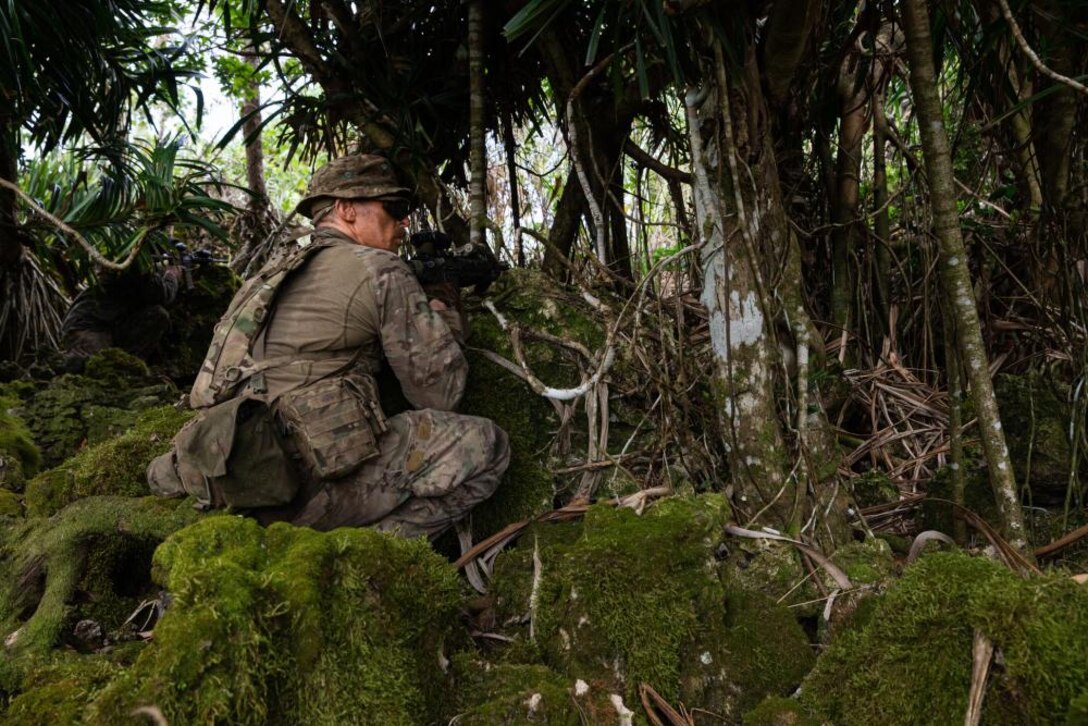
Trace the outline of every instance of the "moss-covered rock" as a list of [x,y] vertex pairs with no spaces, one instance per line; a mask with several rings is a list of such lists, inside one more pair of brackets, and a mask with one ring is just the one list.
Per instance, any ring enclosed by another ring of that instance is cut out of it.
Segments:
[[858,622],[858,627],[844,630],[821,657],[803,687],[802,701],[817,717],[835,724],[872,724],[950,723],[961,721],[966,710],[972,667],[972,642],[976,629],[992,640],[999,654],[985,695],[983,723],[1052,723],[1064,720],[1073,700],[1088,689],[1088,669],[1084,667],[1088,643],[1088,591],[1060,573],[1023,580],[993,561],[958,553],[939,553],[925,556],[883,597],[873,615]]
[[4,723],[10,726],[39,726],[46,718],[50,722],[60,724],[79,723],[87,706],[109,682],[133,661],[143,647],[133,641],[97,654],[82,655],[70,650],[60,651],[38,660],[28,669],[23,679],[23,692],[12,699],[6,710],[0,710]]
[[[564,488],[550,472],[561,465],[562,446],[553,446],[561,424],[553,406],[518,377],[487,359],[482,353],[469,350],[470,374],[461,409],[464,413],[491,418],[510,435],[512,457],[500,490],[472,513],[474,528],[479,538],[493,533],[513,521],[524,519],[552,508],[558,491]],[[603,324],[580,296],[535,270],[510,270],[490,289],[489,295],[502,315],[510,322],[565,338],[594,351],[604,342]],[[537,378],[556,388],[575,387],[580,381],[580,372],[572,352],[556,344],[527,338],[523,342],[525,357]],[[470,347],[495,351],[509,360],[514,360],[508,335],[490,312],[479,306],[471,316]],[[585,451],[584,436],[576,437],[571,442],[574,452]]]
[[881,538],[870,537],[862,541],[849,542],[838,549],[832,554],[831,559],[848,577],[855,586],[864,585],[879,585],[887,583],[894,573],[895,566],[891,546]]
[[727,560],[733,581],[737,586],[747,590],[758,591],[776,600],[785,597],[784,603],[795,604],[812,600],[817,592],[802,564],[796,547],[790,543],[768,539],[735,538],[726,542]]
[[638,703],[638,687],[646,682],[668,700],[698,706],[734,719],[769,694],[788,695],[806,673],[813,659],[808,640],[788,610],[761,594],[734,587],[716,555],[729,509],[719,495],[706,495],[662,501],[642,515],[601,505],[590,508],[583,522],[557,525],[541,525],[522,536],[520,546],[497,560],[494,584],[500,623],[530,618],[536,642],[529,642],[527,631],[506,657],[517,662],[540,662],[567,678],[568,683],[580,678],[622,698],[627,704]]
[[22,496],[14,492],[4,489],[0,489],[0,517],[22,517],[24,513],[23,500]]
[[425,540],[404,540],[366,529],[340,529],[327,534],[277,523],[266,529],[243,517],[212,517],[174,535],[155,552],[155,577],[172,594],[172,605],[156,628],[154,639],[134,665],[111,683],[91,706],[86,716],[100,723],[120,722],[138,703],[158,705],[171,723],[342,723],[360,720],[384,724],[434,723],[448,709],[449,685],[442,669],[442,648],[464,637],[459,625],[460,583],[455,569],[433,552]]
[[[1020,375],[999,375],[994,382],[994,388],[1017,481],[1029,487],[1035,503],[1043,506],[1058,504],[1064,501],[1071,467],[1071,453],[1068,434],[1072,412],[1069,404],[1067,387],[1039,374]],[[1082,457],[1081,482],[1088,472]]]
[[798,700],[780,697],[769,697],[754,709],[743,715],[742,723],[746,726],[819,726],[821,722],[805,712]]
[[[154,498],[91,497],[74,503],[51,518],[28,519],[0,529],[0,637],[4,638],[9,657],[42,655],[59,642],[68,625],[85,616],[99,618],[104,629],[117,628],[150,586],[150,556],[155,546],[173,532],[194,521],[199,516],[186,501]],[[19,691],[18,683],[0,683],[0,690]]]
[[148,493],[145,472],[150,461],[169,449],[172,437],[193,415],[192,410],[162,406],[146,410],[137,415],[133,426],[122,434],[81,450],[77,454],[60,465],[41,474],[28,483],[26,490],[26,504],[29,516],[50,516],[75,500],[88,496],[101,495],[141,496]]
[[41,464],[41,453],[33,441],[31,433],[22,419],[10,412],[21,404],[18,398],[0,395],[0,490],[21,491],[27,478],[32,477],[36,474]]
[[583,723],[580,706],[575,699],[588,696],[589,686],[583,682],[585,692],[575,683],[542,665],[492,664],[479,659],[473,654],[459,654],[455,661],[458,683],[459,703],[457,723],[467,726],[499,726],[537,721],[555,726],[576,726]]
[[25,422],[42,454],[42,462],[47,467],[54,467],[83,447],[107,440],[124,432],[132,426],[139,410],[175,402],[179,394],[173,385],[151,377],[145,364],[136,357],[117,349],[107,349],[88,359],[85,375],[61,375],[44,387],[21,391],[22,404],[11,410]]

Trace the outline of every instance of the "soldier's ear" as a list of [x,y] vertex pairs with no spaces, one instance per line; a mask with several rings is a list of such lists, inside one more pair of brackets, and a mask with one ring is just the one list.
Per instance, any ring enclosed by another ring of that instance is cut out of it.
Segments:
[[334,203],[337,215],[344,221],[349,223],[354,221],[358,213],[356,206],[351,199],[336,199]]

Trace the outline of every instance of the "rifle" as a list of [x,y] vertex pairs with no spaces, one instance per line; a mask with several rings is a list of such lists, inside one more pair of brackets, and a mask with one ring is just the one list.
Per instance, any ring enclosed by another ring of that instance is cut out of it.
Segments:
[[174,245],[176,251],[178,264],[182,269],[187,290],[192,290],[194,286],[192,273],[194,269],[217,264],[224,265],[228,263],[227,259],[214,257],[211,250],[204,248],[190,252],[185,244],[179,242]]
[[452,239],[442,232],[428,231],[412,234],[409,240],[412,251],[405,260],[421,284],[451,283],[459,287],[475,286],[475,293],[482,295],[487,289],[509,266],[499,260],[489,248],[482,246],[472,248],[467,251],[452,250]]

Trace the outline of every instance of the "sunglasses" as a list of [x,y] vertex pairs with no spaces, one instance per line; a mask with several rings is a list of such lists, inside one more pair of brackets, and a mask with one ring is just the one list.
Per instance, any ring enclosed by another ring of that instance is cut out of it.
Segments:
[[403,198],[388,199],[380,200],[382,207],[391,218],[398,221],[407,218],[413,210],[413,205],[411,200]]

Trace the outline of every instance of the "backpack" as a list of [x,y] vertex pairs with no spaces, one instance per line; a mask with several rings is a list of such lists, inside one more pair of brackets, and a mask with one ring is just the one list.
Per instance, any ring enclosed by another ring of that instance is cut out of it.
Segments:
[[268,403],[258,395],[260,386],[250,385],[251,392],[243,389],[265,369],[288,362],[281,357],[254,362],[252,348],[268,322],[269,312],[284,281],[315,253],[332,243],[317,243],[300,238],[295,248],[263,268],[242,286],[213,330],[213,340],[190,393],[190,405],[201,412],[174,437],[172,450],[152,461],[146,473],[152,491],[162,496],[193,495],[204,508],[228,506],[239,508],[283,505],[294,497],[300,485],[298,474],[283,446],[283,438]]
[[[268,264],[242,286],[213,330],[213,337],[190,394],[190,405],[200,410],[233,399],[244,386],[257,376],[257,386],[250,386],[260,392],[259,374],[265,370],[296,360],[298,356],[269,358],[256,363],[252,355],[254,343],[264,330],[273,304],[282,284],[316,252],[334,243],[316,242],[304,237],[297,242],[297,247],[278,260]],[[317,353],[314,358],[324,357]]]
[[[190,405],[201,412],[174,437],[172,450],[152,461],[146,476],[153,492],[162,496],[193,495],[204,508],[250,508],[285,505],[295,497],[301,483],[292,455],[298,455],[318,478],[341,478],[379,453],[377,438],[386,428],[373,379],[368,375],[345,375],[322,380],[287,394],[280,402],[266,401],[261,372],[299,359],[297,355],[274,357],[255,362],[252,349],[267,325],[276,296],[284,281],[317,251],[336,243],[308,241],[270,264],[243,285],[215,327],[212,342],[190,394]],[[297,450],[289,454],[284,445],[285,428],[293,432]],[[342,356],[340,352],[307,354],[309,360]]]

